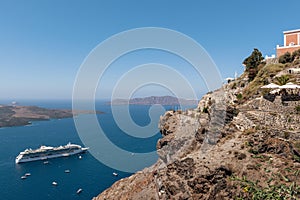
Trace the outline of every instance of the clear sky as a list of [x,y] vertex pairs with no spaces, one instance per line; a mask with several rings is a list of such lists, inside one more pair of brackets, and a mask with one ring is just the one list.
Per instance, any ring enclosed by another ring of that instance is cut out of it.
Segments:
[[[297,10],[300,6],[300,0],[277,1],[271,0],[232,0],[226,1],[218,0],[201,1],[153,0],[149,1],[143,0],[121,0],[117,1],[111,0],[19,0],[0,0],[0,99],[16,99],[29,98],[42,99],[49,98],[66,99],[71,98],[74,81],[78,70],[84,59],[94,47],[109,37],[122,31],[134,28],[145,27],[162,27],[172,29],[190,36],[205,48],[217,65],[223,77],[233,76],[235,71],[239,73],[243,72],[242,60],[249,55],[254,48],[259,48],[264,54],[275,54],[275,45],[283,43],[282,31],[300,28],[300,14]],[[107,74],[106,80],[117,74],[122,75],[122,71],[116,68],[111,75]],[[165,56],[156,52],[157,57],[167,62],[171,56]],[[98,98],[105,98],[110,95],[104,91],[98,94]],[[140,63],[153,61],[147,58]],[[199,88],[200,93],[206,90]]]

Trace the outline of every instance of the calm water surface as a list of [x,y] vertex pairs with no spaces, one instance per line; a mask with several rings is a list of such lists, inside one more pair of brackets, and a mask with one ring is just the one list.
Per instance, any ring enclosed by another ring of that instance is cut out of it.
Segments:
[[[82,155],[82,159],[79,159],[78,155],[65,158],[50,159],[48,164],[43,164],[43,161],[39,161],[20,164],[15,164],[15,158],[20,152],[27,148],[38,148],[42,145],[58,146],[71,142],[77,144],[83,145],[75,129],[74,122],[72,118],[46,121],[38,121],[29,126],[6,128],[0,128],[0,187],[1,199],[10,200],[24,200],[41,199],[45,200],[82,199],[90,199],[103,191],[114,183],[114,182],[131,174],[115,170],[103,164],[97,160],[88,152]],[[149,138],[144,139],[131,137],[120,130],[114,121],[111,112],[110,107],[103,102],[98,102],[96,105],[97,110],[105,111],[105,114],[98,115],[99,122],[111,141],[123,149],[133,152],[149,152],[155,150],[157,140],[161,137],[159,133]],[[148,113],[150,106],[137,106],[130,106],[130,113],[134,121],[138,124],[143,126],[148,124],[150,120]],[[18,102],[23,105],[35,105],[50,108],[71,108],[71,101],[27,101]],[[147,160],[141,163],[135,163],[142,169],[146,167]],[[27,173],[32,175],[23,181],[20,177]],[[76,191],[80,188],[84,189],[82,193],[78,195]],[[116,171],[119,175],[116,177],[111,174]],[[57,186],[52,185],[53,181],[58,182]],[[70,173],[65,173],[66,168],[70,170]],[[150,158],[154,163],[157,158]],[[109,154],[109,152],[101,152],[104,154]],[[3,104],[9,102],[0,102]],[[167,110],[172,107],[166,107]]]

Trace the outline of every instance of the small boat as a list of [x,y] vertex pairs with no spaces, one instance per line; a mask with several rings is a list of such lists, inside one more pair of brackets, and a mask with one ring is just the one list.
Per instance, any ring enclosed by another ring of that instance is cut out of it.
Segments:
[[119,175],[115,172],[113,172],[114,177],[115,176],[117,176]]
[[54,181],[55,182],[52,182],[53,187],[54,186],[57,186],[58,184],[58,183]]
[[82,159],[82,156],[79,156],[79,159]]
[[28,177],[26,176],[21,176],[21,179],[26,179]]
[[68,170],[63,171],[66,173],[70,173],[70,170],[66,169]]
[[25,173],[26,178],[27,176],[31,176],[31,173]]
[[79,188],[76,193],[79,194],[83,191],[81,188]]
[[49,164],[49,161],[44,161],[43,164]]

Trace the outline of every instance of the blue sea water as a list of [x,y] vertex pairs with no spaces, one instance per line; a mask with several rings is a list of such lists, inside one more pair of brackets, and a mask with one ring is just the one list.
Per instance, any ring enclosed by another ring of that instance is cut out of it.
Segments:
[[[41,161],[32,162],[19,164],[15,164],[15,158],[20,152],[27,148],[37,148],[41,145],[59,146],[70,142],[83,145],[78,135],[72,117],[65,119],[58,119],[47,121],[35,121],[32,125],[20,127],[0,128],[0,193],[1,199],[10,200],[25,200],[38,199],[49,200],[90,199],[112,185],[114,182],[131,174],[113,169],[103,164],[93,157],[91,153],[82,154],[82,160],[77,156],[73,156],[65,158],[50,159],[49,164],[45,164]],[[146,152],[155,151],[157,141],[161,136],[159,132],[150,138],[135,138],[123,133],[114,121],[111,111],[110,106],[101,101],[96,103],[96,109],[105,113],[97,115],[100,125],[108,131],[107,137],[114,143],[121,148],[133,152]],[[134,106],[130,106],[130,113],[134,121],[141,126],[147,125],[150,120],[148,113],[150,106],[145,106],[138,105]],[[18,102],[23,105],[35,105],[50,108],[64,108],[71,109],[71,101],[31,101],[27,100]],[[145,160],[141,163],[136,163],[141,169],[150,164]],[[20,178],[26,173],[31,173],[31,176],[24,180]],[[84,191],[78,195],[76,192],[80,187]],[[118,177],[112,175],[113,172],[118,172]],[[57,186],[52,185],[53,181],[58,182]],[[65,173],[66,168],[70,170],[70,173]],[[157,159],[149,158],[153,163]],[[108,154],[111,152],[100,152],[104,154]],[[172,107],[166,107],[167,110]],[[8,102],[0,102],[2,104]]]

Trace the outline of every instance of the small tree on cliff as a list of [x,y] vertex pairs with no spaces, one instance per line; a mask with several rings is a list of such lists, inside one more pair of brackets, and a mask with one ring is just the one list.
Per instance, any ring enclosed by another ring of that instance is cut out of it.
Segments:
[[246,70],[248,73],[248,77],[251,82],[255,77],[258,71],[258,67],[262,60],[264,59],[261,52],[258,49],[254,48],[254,49],[250,56],[246,58],[243,62],[243,64],[246,68]]

